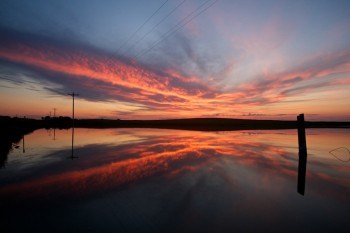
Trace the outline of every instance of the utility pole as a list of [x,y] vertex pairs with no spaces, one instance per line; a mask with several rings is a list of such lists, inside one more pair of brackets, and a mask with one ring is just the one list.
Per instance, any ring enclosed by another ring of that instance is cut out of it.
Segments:
[[54,112],[54,119],[56,116],[56,108],[53,108]]
[[72,97],[72,142],[71,157],[72,161],[74,158],[78,158],[79,157],[75,157],[73,156],[74,142],[74,98],[75,96],[79,96],[79,94],[73,92],[73,93],[67,95],[73,96]]
[[73,124],[72,126],[73,126],[74,129],[74,98],[75,96],[79,96],[79,94],[73,92],[73,93],[67,95],[73,96],[72,97],[72,118],[73,122],[72,120]]

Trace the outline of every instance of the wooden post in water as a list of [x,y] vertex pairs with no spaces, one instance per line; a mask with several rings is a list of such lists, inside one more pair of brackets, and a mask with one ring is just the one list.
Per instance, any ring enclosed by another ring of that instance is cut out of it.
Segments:
[[22,144],[22,153],[25,153],[25,147],[24,134],[22,137],[23,146]]
[[297,117],[298,137],[299,154],[298,175],[298,184],[297,191],[302,195],[304,195],[305,191],[305,181],[306,173],[307,153],[306,138],[304,120],[304,114],[299,114]]

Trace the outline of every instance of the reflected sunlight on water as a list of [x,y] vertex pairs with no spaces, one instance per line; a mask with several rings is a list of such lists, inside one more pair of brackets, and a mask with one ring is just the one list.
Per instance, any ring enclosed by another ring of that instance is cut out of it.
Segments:
[[[298,160],[297,135],[295,130],[203,132],[174,130],[144,129],[75,129],[74,154],[78,155],[78,159],[70,160],[71,146],[71,130],[38,130],[24,137],[25,154],[20,141],[19,148],[10,152],[6,166],[0,170],[0,197],[7,202],[1,203],[1,208],[7,210],[0,216],[6,220],[5,226],[11,229],[30,229],[41,230],[49,228],[57,221],[57,213],[66,215],[58,231],[66,231],[69,227],[81,231],[92,230],[134,232],[179,232],[190,231],[201,232],[211,230],[221,232],[266,230],[276,232],[281,230],[302,232],[312,230],[321,231],[335,229],[339,232],[344,230],[340,224],[347,222],[350,188],[350,163],[341,162],[328,152],[341,146],[349,148],[350,129],[307,129],[308,156],[305,198],[296,193],[297,184]],[[36,217],[42,217],[45,212],[46,223],[42,225],[31,222]],[[76,224],[71,223],[67,216],[74,217]],[[14,224],[19,218],[24,225]],[[104,213],[105,218],[95,216]],[[29,212],[31,217],[25,218]]]

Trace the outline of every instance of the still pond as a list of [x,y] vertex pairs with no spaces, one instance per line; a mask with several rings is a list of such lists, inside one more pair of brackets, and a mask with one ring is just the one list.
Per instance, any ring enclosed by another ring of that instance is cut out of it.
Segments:
[[178,130],[149,129],[85,129],[79,128],[74,130],[74,144],[72,148],[72,130],[49,130],[41,129],[25,136],[7,155],[7,160],[0,169],[0,198],[1,232],[350,232],[350,129],[307,129],[307,146],[308,152],[304,196],[297,192],[298,172],[298,142],[296,130],[227,131],[221,132],[205,132]]

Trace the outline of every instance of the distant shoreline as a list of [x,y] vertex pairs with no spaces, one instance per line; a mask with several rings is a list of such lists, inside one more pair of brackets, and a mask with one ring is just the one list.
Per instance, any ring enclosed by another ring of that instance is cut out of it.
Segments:
[[[263,120],[230,119],[228,118],[191,118],[187,119],[157,120],[114,120],[92,119],[80,119],[75,121],[74,125],[78,128],[152,128],[175,129],[193,130],[202,131],[219,131],[242,130],[258,130],[281,129],[296,129],[297,125],[296,121]],[[350,128],[350,122],[305,122],[306,128]]]
[[[196,131],[223,131],[246,130],[272,130],[293,129],[297,129],[297,121],[261,120],[230,119],[226,118],[192,118],[190,119],[156,120],[118,120],[96,119],[76,119],[74,122],[74,128],[94,128],[98,129],[111,128],[141,128],[191,130]],[[46,117],[41,120],[3,116],[0,116],[0,124],[1,128],[0,133],[0,167],[4,166],[8,153],[15,143],[19,142],[23,136],[38,129],[44,128],[49,129],[49,128],[68,129],[73,127],[73,120],[69,117],[50,118]],[[350,128],[350,122],[305,122],[305,128]]]
[[[257,120],[241,119],[219,118],[188,118],[186,119],[152,120],[122,120],[100,119],[75,119],[74,124],[74,128],[151,128],[174,129],[194,130],[203,131],[219,131],[242,130],[252,130],[287,129],[297,129],[297,121],[273,120]],[[72,119],[68,117],[52,118],[47,118],[40,120],[21,118],[13,118],[4,116],[0,116],[0,124],[3,130],[3,131],[14,130],[19,132],[31,130],[30,131],[41,128],[72,128]],[[340,122],[310,121],[305,121],[305,128],[350,128],[350,122]]]

